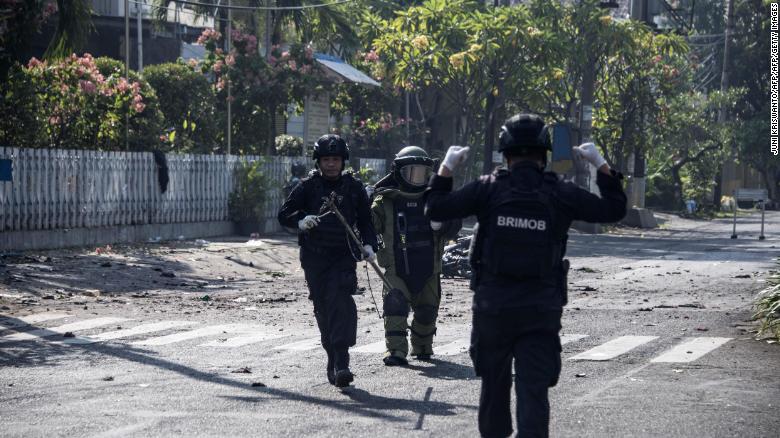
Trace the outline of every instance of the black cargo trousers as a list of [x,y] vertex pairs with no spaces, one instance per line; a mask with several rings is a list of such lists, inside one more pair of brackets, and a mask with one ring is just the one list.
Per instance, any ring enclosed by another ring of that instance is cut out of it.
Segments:
[[309,291],[309,298],[313,303],[315,317],[320,332],[322,345],[328,355],[328,361],[337,369],[346,369],[349,365],[348,348],[355,345],[356,341],[357,321],[357,310],[352,294],[355,290],[357,282],[356,271],[356,262],[350,254],[335,254],[331,251],[327,254],[305,247],[301,248],[300,259]]
[[548,388],[556,385],[561,371],[561,346],[559,336],[561,325],[561,311],[542,312],[525,310],[504,309],[496,312],[474,312],[470,353],[476,373],[482,380],[478,418],[479,432],[484,437],[508,437],[512,432],[512,418],[510,410],[510,393],[512,385],[513,360],[514,362],[515,386],[517,401],[517,437],[547,437],[549,428],[549,410]]

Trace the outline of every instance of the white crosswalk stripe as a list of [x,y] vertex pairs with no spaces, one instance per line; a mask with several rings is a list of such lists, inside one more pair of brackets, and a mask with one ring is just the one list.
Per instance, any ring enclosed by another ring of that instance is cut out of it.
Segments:
[[239,347],[269,340],[292,336],[290,335],[281,333],[277,330],[273,332],[266,328],[260,328],[258,332],[230,338],[223,340],[216,340],[201,344],[198,346],[205,347]]
[[44,338],[63,334],[67,332],[74,332],[82,330],[86,330],[130,320],[126,318],[110,317],[100,317],[71,323],[51,328],[31,330],[30,332],[16,333],[2,337],[0,340],[17,341],[30,340],[40,338]]
[[611,359],[626,353],[631,350],[639,346],[652,341],[658,338],[657,336],[621,336],[570,358],[570,360],[580,360],[603,361]]
[[701,337],[697,338],[690,338],[686,341],[677,345],[668,351],[652,359],[651,362],[656,363],[682,363],[695,361],[708,353],[730,341],[733,338],[715,337]]
[[225,324],[221,325],[210,326],[188,331],[132,342],[131,345],[154,346],[166,345],[198,338],[228,333],[245,332],[251,328],[244,324]]
[[86,344],[123,338],[127,338],[144,334],[158,332],[181,327],[197,324],[197,322],[187,321],[160,321],[162,322],[149,323],[126,329],[106,332],[91,336],[71,338],[63,341],[66,344]]
[[45,312],[26,316],[14,317],[4,316],[0,321],[0,330],[10,328],[16,328],[36,323],[65,318],[69,316],[69,314],[53,312]]
[[560,338],[561,345],[564,345],[570,343],[575,342],[586,337],[588,337],[588,335],[580,334],[562,334],[561,333]]
[[374,354],[379,353],[384,353],[386,350],[386,344],[384,340],[360,346],[350,350],[350,352],[359,353],[370,353]]
[[[131,338],[137,340],[125,341],[132,345],[161,346],[207,337],[220,338],[202,341],[197,347],[237,348],[268,341],[271,349],[295,352],[302,352],[322,348],[319,335],[293,341],[292,335],[271,327],[254,324],[222,324],[191,328],[202,321],[171,321],[146,322],[137,326],[70,338],[49,340],[60,344],[86,344]],[[684,339],[661,354],[651,359],[650,363],[682,363],[693,362],[729,342],[733,338],[719,337],[697,337]],[[54,327],[36,329],[26,332],[9,333],[0,337],[0,342],[12,342],[48,338],[68,332],[76,332],[94,329],[133,320],[119,317],[100,317],[73,322]],[[659,336],[619,336],[573,356],[568,360],[606,361],[616,358],[634,349],[656,340]],[[467,353],[470,345],[467,326],[452,327],[443,340],[434,344],[434,354],[441,357],[454,356]],[[43,312],[20,317],[0,316],[0,329],[11,327],[15,328],[70,317],[67,313]],[[385,340],[374,337],[378,334],[365,339],[349,351],[359,354],[382,354],[386,349]],[[562,345],[570,344],[588,337],[588,334],[562,333],[560,339]],[[155,333],[178,330],[168,335],[147,337]]]
[[466,352],[467,352],[470,346],[470,338],[462,338],[441,346],[434,346],[434,354],[440,356],[451,356]]
[[300,351],[304,351],[311,350],[317,348],[321,346],[320,337],[306,339],[299,341],[274,347],[273,349],[278,350]]

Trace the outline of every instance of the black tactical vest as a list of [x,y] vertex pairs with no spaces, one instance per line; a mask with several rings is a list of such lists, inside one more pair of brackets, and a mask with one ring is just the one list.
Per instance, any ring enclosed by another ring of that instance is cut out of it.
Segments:
[[[350,225],[354,227],[356,220],[356,211],[358,204],[358,194],[355,186],[359,184],[351,175],[347,174],[341,176],[339,185],[334,189],[329,189],[320,175],[316,174],[303,180],[306,203],[305,210],[307,214],[316,214],[320,215],[328,211],[322,207],[332,191],[336,192],[336,204],[339,211]],[[345,228],[334,213],[321,218],[317,226],[307,232],[300,234],[301,245],[313,250],[325,253],[332,251],[343,253],[352,249],[355,254],[360,254],[359,250],[355,252],[354,244],[349,237]]]
[[551,201],[555,183],[547,173],[542,183],[536,190],[526,191],[520,189],[512,184],[512,178],[508,176],[501,177],[495,182],[501,184],[489,204],[487,214],[480,220],[479,237],[480,243],[478,268],[494,275],[522,279],[552,278],[561,267],[564,236],[560,232],[560,225],[556,220],[556,210]]
[[410,199],[399,196],[394,199],[394,233],[395,239],[393,248],[396,272],[406,283],[411,293],[419,293],[433,272],[434,264],[434,249],[433,232],[430,226],[430,222],[424,214],[424,198]]

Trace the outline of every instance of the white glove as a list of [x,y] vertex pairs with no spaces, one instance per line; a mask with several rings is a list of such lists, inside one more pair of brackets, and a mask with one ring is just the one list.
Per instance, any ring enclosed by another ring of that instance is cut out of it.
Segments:
[[365,191],[369,199],[370,199],[375,190],[374,186],[370,185],[366,185],[365,187]]
[[593,142],[588,142],[574,148],[573,149],[580,157],[588,161],[598,169],[607,162],[600,153]]
[[450,171],[454,171],[460,164],[466,160],[469,151],[469,147],[454,146],[450,146],[447,152],[443,161],[442,166],[447,167]]
[[315,215],[307,215],[302,219],[298,221],[298,228],[302,231],[307,231],[315,227],[319,224],[319,218]]
[[435,231],[437,231],[441,229],[443,224],[441,223],[443,222],[434,221],[430,221],[430,225],[432,230]]
[[376,259],[376,255],[371,245],[365,245],[363,246],[364,254],[364,259],[368,261],[374,262]]

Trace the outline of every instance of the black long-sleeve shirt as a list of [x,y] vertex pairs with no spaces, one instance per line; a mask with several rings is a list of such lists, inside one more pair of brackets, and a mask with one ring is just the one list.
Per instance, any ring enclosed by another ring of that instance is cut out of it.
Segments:
[[[371,217],[369,200],[361,182],[348,175],[342,175],[338,180],[330,181],[317,175],[304,180],[294,188],[283,204],[277,216],[279,223],[283,226],[298,229],[298,221],[309,215],[316,215],[323,214],[318,209],[322,203],[321,199],[313,200],[307,198],[313,196],[319,196],[311,186],[315,184],[314,178],[318,178],[321,182],[325,192],[337,191],[341,187],[343,178],[348,178],[349,192],[356,202],[354,215],[349,215],[355,218],[353,225],[358,229],[363,244],[371,245],[375,252],[377,248],[377,240]],[[327,218],[332,221],[336,218]]]
[[[549,278],[519,280],[480,272],[475,288],[474,311],[493,311],[508,307],[534,308],[538,310],[559,310],[565,303],[565,272],[561,271],[560,275]],[[608,175],[597,172],[597,184],[601,193],[601,198],[570,182],[557,181],[552,200],[561,228],[567,231],[574,220],[598,223],[616,222],[623,218],[626,212],[626,197],[621,185],[619,174]],[[506,186],[496,183],[496,173],[485,175],[453,192],[453,179],[436,175],[431,180],[427,194],[426,213],[431,220],[442,221],[476,215],[481,224],[486,219],[491,201],[497,191]],[[533,162],[520,162],[513,166],[508,177],[512,179],[512,184],[522,190],[534,190],[539,188],[545,178],[543,171]],[[523,299],[518,299],[518,290],[533,291],[533,293],[522,293]],[[563,250],[565,256],[565,243]]]

